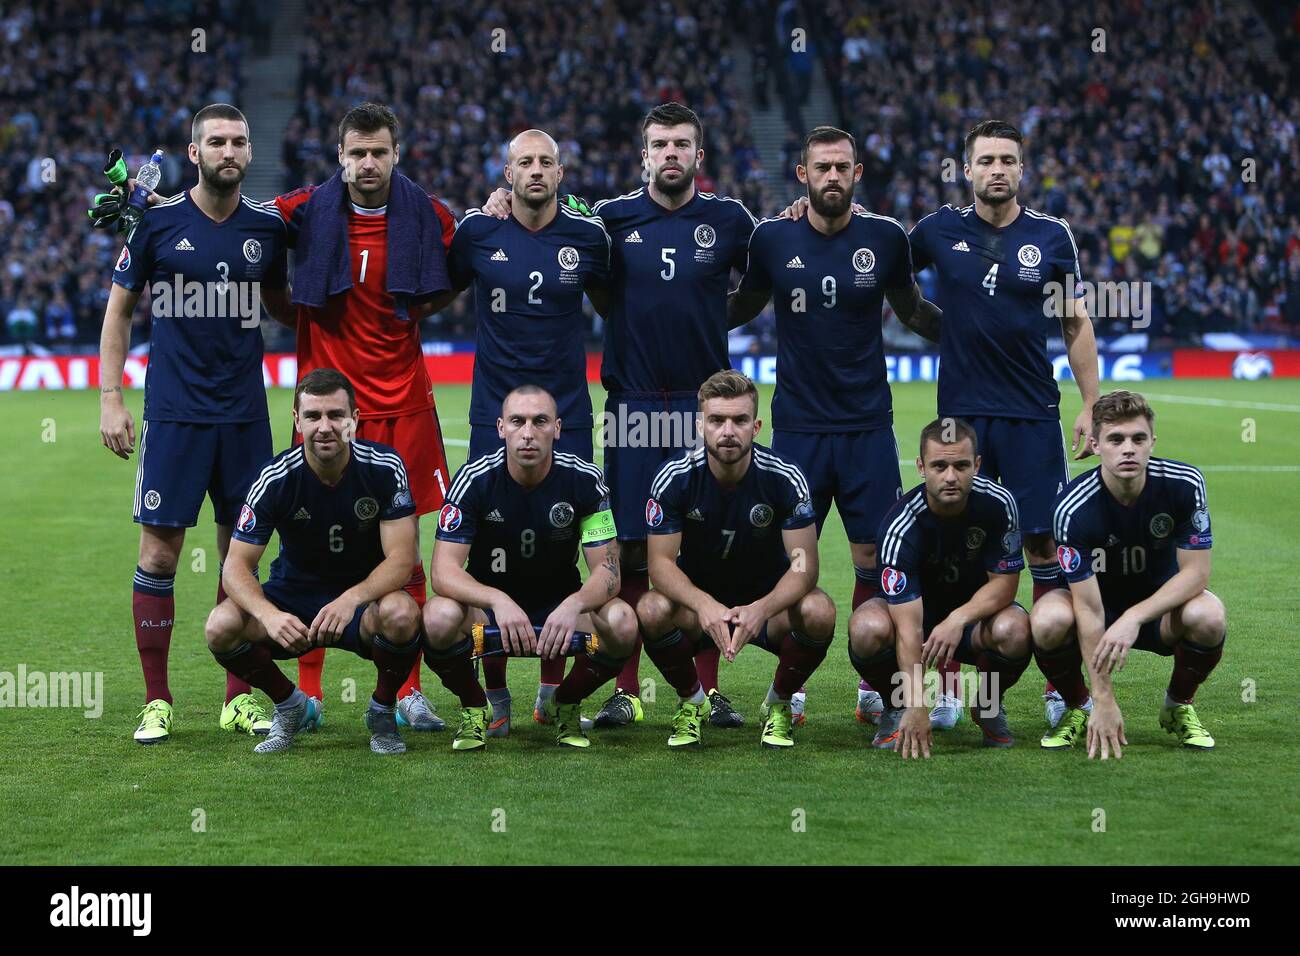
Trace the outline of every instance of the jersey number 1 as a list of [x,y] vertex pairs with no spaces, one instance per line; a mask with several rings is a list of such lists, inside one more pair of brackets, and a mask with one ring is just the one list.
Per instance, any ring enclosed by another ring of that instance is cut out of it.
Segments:
[[368,262],[369,249],[364,249],[361,253],[361,266],[358,284],[364,284],[367,270]]

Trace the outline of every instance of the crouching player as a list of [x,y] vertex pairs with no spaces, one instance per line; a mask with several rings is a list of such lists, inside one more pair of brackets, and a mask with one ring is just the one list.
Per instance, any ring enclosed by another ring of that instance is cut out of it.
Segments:
[[[353,387],[346,377],[332,369],[316,369],[304,377],[295,390],[293,415],[303,443],[271,459],[251,486],[234,530],[222,578],[228,598],[211,611],[206,627],[207,646],[227,671],[266,693],[275,704],[271,731],[254,752],[271,753],[288,750],[296,734],[315,725],[316,704],[283,674],[274,659],[295,658],[316,647],[338,646],[373,661],[378,672],[376,687],[365,716],[372,752],[397,755],[406,749],[397,731],[395,698],[419,651],[419,608],[403,589],[417,558],[415,509],[404,465],[392,448],[354,438],[358,414]],[[273,531],[280,533],[280,552],[263,587],[254,575]]]
[[1014,601],[1023,564],[1021,534],[1015,498],[1004,487],[978,475],[980,461],[975,430],[962,419],[944,417],[922,429],[917,469],[925,481],[902,497],[884,518],[879,532],[882,594],[887,598],[887,611],[874,601],[861,605],[850,620],[850,659],[862,678],[877,688],[891,687],[873,747],[899,750],[904,757],[929,756],[932,726],[921,693],[921,672],[932,663],[942,666],[952,661],[976,665],[980,683],[971,715],[983,732],[983,746],[1005,748],[1014,745],[1002,703],[1005,692],[1016,683],[1031,659],[1028,614]]
[[[1111,672],[1122,669],[1132,647],[1175,658],[1173,669],[1158,723],[1187,747],[1208,751],[1215,744],[1192,706],[1193,696],[1221,659],[1226,633],[1224,604],[1206,588],[1210,577],[1212,539],[1204,478],[1193,465],[1152,457],[1154,412],[1141,395],[1120,389],[1104,396],[1093,405],[1091,440],[1102,464],[1072,480],[1062,492],[1055,511],[1054,526],[1060,564],[1070,585],[1070,594],[1035,610],[1033,629],[1037,653],[1057,654],[1075,645],[1073,675],[1059,674],[1060,680],[1082,683],[1077,667],[1080,657],[1087,663],[1094,701],[1092,715],[1073,705],[1060,722],[1074,730],[1066,746],[1087,727],[1088,756],[1121,757],[1125,739],[1122,715],[1113,692]],[[1069,685],[1052,678],[1064,696]]]
[[637,611],[648,655],[681,698],[668,743],[670,747],[698,746],[710,708],[693,659],[699,644],[711,641],[730,662],[750,642],[778,656],[776,675],[763,706],[762,746],[775,749],[794,746],[791,698],[824,659],[834,632],[835,608],[827,594],[816,587],[818,568],[816,516],[801,470],[754,442],[761,426],[755,384],[740,372],[725,370],[713,374],[699,389],[699,429],[705,445],[664,465],[655,477],[646,507],[649,576],[653,589],[638,601]]
[[[552,451],[561,428],[554,398],[538,385],[524,385],[506,395],[497,428],[505,447],[468,463],[457,473],[440,514],[431,568],[432,587],[438,596],[426,602],[423,615],[426,638],[425,661],[462,704],[461,720],[452,745],[457,752],[485,747],[489,714],[486,695],[472,668],[470,634],[475,623],[500,627],[503,645],[511,654],[558,658],[577,630],[597,635],[599,649],[579,655],[553,695],[545,700],[547,723],[554,723],[557,745],[585,748],[591,743],[581,727],[581,701],[618,674],[636,644],[636,617],[631,607],[617,597],[620,579],[615,523],[600,468],[576,456]],[[583,584],[576,564],[580,545],[591,575]]]

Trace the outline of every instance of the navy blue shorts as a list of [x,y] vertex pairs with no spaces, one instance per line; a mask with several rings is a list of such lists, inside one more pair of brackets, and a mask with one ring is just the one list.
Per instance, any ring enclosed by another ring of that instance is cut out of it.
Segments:
[[976,430],[979,445],[978,452],[982,459],[980,475],[999,482],[1011,492],[1016,500],[1022,533],[1050,533],[1057,496],[1069,480],[1063,432],[1058,421],[978,416],[966,419]]
[[850,543],[875,543],[881,520],[902,494],[897,444],[891,426],[866,431],[822,433],[774,431],[771,445],[773,453],[797,464],[807,479],[817,517],[817,528],[819,536],[834,499]]
[[[982,623],[983,619],[968,623],[963,629],[960,640],[952,658],[960,664],[977,665],[977,657],[979,652],[973,647],[973,636],[976,628]],[[948,616],[945,614],[931,619],[928,615],[923,623],[923,640],[928,640],[932,629]],[[1017,601],[1012,604],[1024,610],[1023,606]]]
[[[308,629],[322,608],[337,598],[346,588],[315,587],[270,579],[263,586],[263,592],[267,599],[279,609],[295,615]],[[361,619],[370,602],[359,605],[337,644],[329,646],[352,652],[366,659],[371,659],[370,649],[361,641]],[[301,656],[285,649],[273,640],[268,643],[274,659],[289,659]]]
[[[592,431],[590,427],[577,427],[573,429],[562,428],[560,436],[554,446],[554,451],[575,455],[587,462],[594,462]],[[492,454],[504,445],[504,441],[499,436],[495,425],[471,425],[470,440],[467,461],[473,461],[481,457]]]
[[[1174,652],[1174,645],[1162,642],[1160,636],[1160,630],[1162,614],[1161,618],[1147,622],[1140,627],[1133,649],[1154,653],[1161,656],[1171,656]],[[1105,607],[1104,614],[1104,625],[1107,629],[1123,614],[1125,609],[1113,610]]]
[[[550,615],[563,599],[563,598],[551,604],[542,606],[520,604],[520,608],[526,613],[531,624],[535,627],[542,627]],[[494,611],[490,608],[485,608],[484,612],[487,618],[487,627],[498,627]]]
[[696,429],[699,401],[694,393],[666,393],[660,397],[639,393],[610,394],[606,401],[603,435],[605,478],[609,490],[619,540],[643,541],[646,537],[646,504],[653,479],[667,460],[680,457],[701,444]]
[[186,528],[196,526],[205,494],[212,499],[216,524],[233,526],[250,485],[274,454],[269,422],[205,424],[145,420],[141,429],[133,517],[140,524]]

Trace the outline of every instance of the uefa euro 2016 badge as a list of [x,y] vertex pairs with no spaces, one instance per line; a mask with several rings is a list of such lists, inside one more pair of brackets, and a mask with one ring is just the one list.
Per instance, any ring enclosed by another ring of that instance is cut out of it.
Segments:
[[907,577],[905,573],[892,567],[887,567],[882,571],[881,580],[881,587],[885,594],[891,596],[897,596],[905,591],[907,584]]
[[649,527],[658,527],[662,522],[664,515],[663,509],[655,499],[651,498],[647,500],[646,509],[646,522]]
[[462,513],[460,509],[451,503],[446,503],[442,508],[439,515],[439,529],[444,532],[453,532],[459,528],[462,520]]
[[1062,545],[1058,547],[1058,560],[1061,567],[1066,573],[1073,573],[1081,566],[1081,553],[1076,549],[1068,546]]

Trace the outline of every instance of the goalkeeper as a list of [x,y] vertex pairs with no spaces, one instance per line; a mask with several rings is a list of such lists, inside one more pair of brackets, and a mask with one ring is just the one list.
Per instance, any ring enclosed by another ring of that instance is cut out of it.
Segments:
[[[501,628],[502,642],[512,654],[535,654],[547,660],[561,656],[575,631],[595,632],[600,648],[578,656],[548,705],[558,745],[585,749],[591,743],[581,727],[580,703],[618,673],[634,646],[637,626],[633,609],[617,597],[620,582],[616,532],[600,468],[576,456],[552,451],[562,426],[553,396],[537,385],[522,385],[506,395],[497,428],[506,446],[467,463],[457,474],[440,513],[430,575],[435,596],[424,605],[425,661],[462,703],[462,717],[452,745],[458,751],[484,748],[489,713],[485,691],[472,670],[470,634],[475,623]],[[591,575],[583,584],[576,562],[580,545]]]

